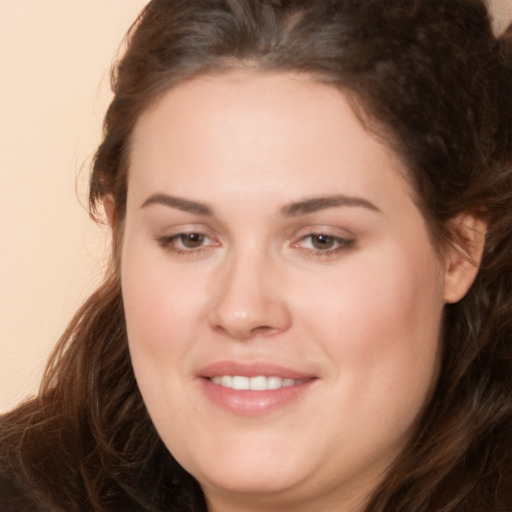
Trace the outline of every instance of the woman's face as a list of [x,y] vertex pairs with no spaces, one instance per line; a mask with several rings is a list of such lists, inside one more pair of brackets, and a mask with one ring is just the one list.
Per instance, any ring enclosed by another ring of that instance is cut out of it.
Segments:
[[213,510],[248,510],[267,502],[279,510],[292,510],[296,504],[307,510],[357,510],[361,499],[369,493],[404,444],[434,384],[438,366],[440,325],[445,296],[445,267],[432,246],[425,222],[414,202],[397,159],[361,126],[341,92],[298,75],[234,73],[196,78],[169,91],[138,120],[133,139],[122,257],[122,284],[130,350],[139,387],[157,431],[172,454],[201,484]]

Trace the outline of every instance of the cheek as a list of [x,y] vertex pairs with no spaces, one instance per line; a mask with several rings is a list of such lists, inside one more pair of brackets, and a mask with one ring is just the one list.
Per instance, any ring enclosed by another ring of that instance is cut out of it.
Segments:
[[176,412],[188,391],[183,388],[183,383],[191,378],[187,373],[189,352],[192,346],[198,317],[203,306],[200,299],[206,295],[199,289],[198,282],[192,283],[190,277],[181,272],[169,268],[168,258],[140,242],[127,236],[123,248],[121,279],[129,348],[133,367],[139,388],[154,424],[158,431],[166,436],[176,428],[175,423],[169,420],[176,417]]
[[435,379],[438,365],[439,339],[443,305],[441,279],[441,268],[432,252],[428,248],[408,251],[391,248],[380,248],[378,255],[365,257],[336,270],[319,287],[310,282],[308,299],[299,306],[302,312],[295,316],[303,319],[301,327],[317,340],[332,362],[339,382],[343,382],[343,393],[348,390],[346,401],[360,401],[353,407],[363,407],[366,402],[370,411],[379,402],[383,407],[394,406],[393,400],[407,402],[414,408],[423,402]]
[[200,297],[205,297],[204,290],[200,289],[201,278],[188,275],[179,269],[170,268],[166,254],[144,246],[144,243],[138,243],[127,238],[123,248],[122,271],[122,281],[123,299],[130,345],[144,345],[146,350],[157,353],[161,351],[169,350],[170,345],[175,351],[185,333],[190,333],[191,325],[203,307]]
[[185,351],[182,333],[189,332],[190,322],[187,317],[189,313],[184,306],[187,288],[179,280],[172,277],[168,272],[141,243],[134,243],[127,236],[123,250],[121,280],[129,349],[136,379],[145,403],[157,429],[168,429],[167,423],[174,414],[172,408],[173,402],[169,398],[169,390],[178,389],[183,370],[183,355]]

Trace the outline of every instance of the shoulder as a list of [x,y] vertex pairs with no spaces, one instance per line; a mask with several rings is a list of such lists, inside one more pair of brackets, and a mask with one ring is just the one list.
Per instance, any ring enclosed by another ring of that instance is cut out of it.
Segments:
[[12,414],[7,414],[0,417],[0,510],[3,512],[48,512],[51,510],[44,505],[38,497],[36,492],[22,475],[16,455],[18,451],[12,432]]
[[461,512],[506,512],[512,512],[512,417],[488,437],[487,442],[489,449],[480,451],[480,466],[482,470],[482,477],[477,485],[468,494],[463,506],[459,508]]
[[51,509],[44,505],[31,488],[14,470],[6,471],[3,465],[0,469],[0,509],[4,512],[52,512]]
[[5,414],[0,417],[0,511],[5,512],[55,512],[63,510],[81,510],[80,506],[64,508],[58,506],[49,498],[50,494],[45,492],[49,482],[53,482],[53,486],[61,491],[57,494],[62,494],[62,488],[69,476],[57,470],[61,460],[59,456],[53,433],[57,431],[52,425],[39,422],[36,413],[36,403],[28,402]]
[[37,403],[30,402],[0,417],[0,512],[90,512],[94,509],[100,511],[145,512],[149,510],[185,510],[167,505],[167,495],[156,496],[152,490],[151,475],[144,481],[147,485],[143,487],[139,484],[141,473],[134,474],[118,464],[105,465],[93,440],[60,416],[46,417],[41,414]]

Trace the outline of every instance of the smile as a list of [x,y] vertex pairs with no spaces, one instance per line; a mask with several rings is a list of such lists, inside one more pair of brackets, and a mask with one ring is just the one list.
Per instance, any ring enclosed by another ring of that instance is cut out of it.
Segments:
[[263,376],[263,375],[251,377],[236,375],[225,375],[221,376],[215,376],[211,378],[212,382],[217,385],[235,390],[242,390],[260,391],[277,390],[284,387],[290,387],[298,385],[305,381],[302,379],[283,378],[278,376]]

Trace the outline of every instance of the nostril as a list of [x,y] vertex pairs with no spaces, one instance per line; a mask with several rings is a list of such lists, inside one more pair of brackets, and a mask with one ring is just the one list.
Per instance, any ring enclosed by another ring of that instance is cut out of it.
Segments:
[[265,325],[261,326],[258,326],[251,329],[251,334],[257,333],[260,332],[266,332],[274,330],[275,329],[270,326],[266,326]]
[[250,325],[236,325],[232,324],[228,326],[220,324],[217,324],[212,327],[216,332],[223,335],[227,335],[234,338],[241,340],[245,340],[258,335],[270,334],[278,330],[278,329],[265,325],[257,325],[251,328]]

